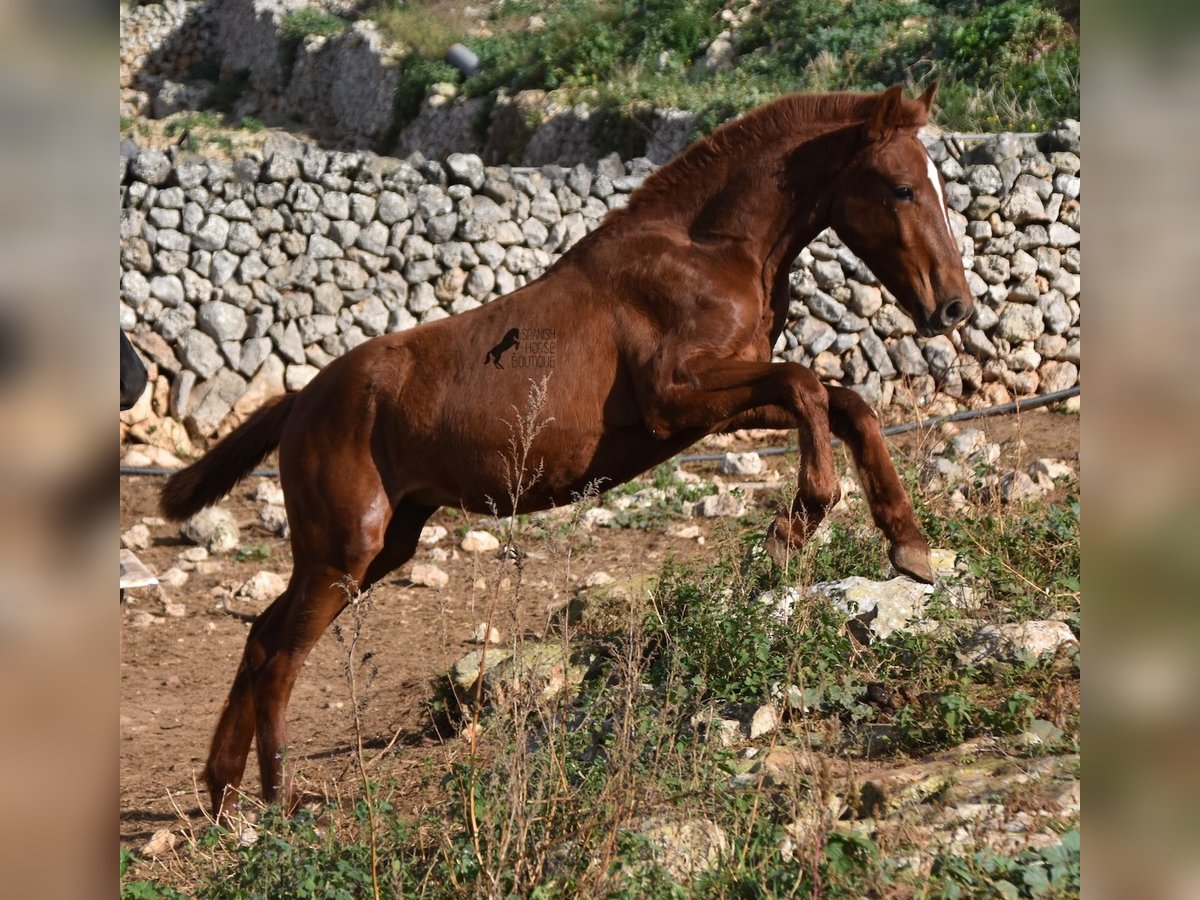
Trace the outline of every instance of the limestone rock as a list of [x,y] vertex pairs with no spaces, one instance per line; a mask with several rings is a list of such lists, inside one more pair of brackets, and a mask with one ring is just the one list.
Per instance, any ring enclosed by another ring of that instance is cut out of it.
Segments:
[[487,531],[477,530],[467,531],[460,544],[461,549],[472,554],[493,552],[499,549],[500,543],[496,537]]
[[195,514],[181,526],[181,534],[188,540],[203,547],[210,553],[221,554],[230,552],[237,547],[240,535],[235,518],[228,510],[220,507],[209,507]]
[[449,582],[449,575],[437,566],[425,563],[418,563],[413,566],[409,576],[410,582],[416,585],[438,589],[445,588]]

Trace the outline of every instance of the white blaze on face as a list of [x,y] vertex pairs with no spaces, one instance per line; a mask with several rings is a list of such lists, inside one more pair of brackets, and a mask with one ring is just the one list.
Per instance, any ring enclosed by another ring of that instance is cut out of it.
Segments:
[[947,228],[951,238],[952,243],[957,246],[957,242],[954,238],[953,231],[951,227],[938,173],[932,158],[927,154],[927,176],[933,187],[936,195],[939,207],[943,213]]

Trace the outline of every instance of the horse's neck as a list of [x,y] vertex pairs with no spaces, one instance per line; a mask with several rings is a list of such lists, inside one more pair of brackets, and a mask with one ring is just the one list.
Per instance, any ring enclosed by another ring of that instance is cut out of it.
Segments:
[[628,209],[616,219],[627,227],[640,228],[645,221],[672,222],[693,241],[713,245],[724,243],[759,262],[770,281],[778,269],[789,266],[805,245],[829,224],[830,187],[861,146],[861,127],[845,123],[814,123],[791,135],[759,128],[759,140],[740,142],[727,135],[720,148],[708,145],[694,147],[659,173],[631,199]]
[[860,129],[842,126],[791,141],[781,140],[748,157],[744,165],[731,166],[723,182],[694,220],[697,231],[712,227],[758,260],[769,285],[780,272],[786,273],[801,250],[830,223],[831,188],[861,145]]

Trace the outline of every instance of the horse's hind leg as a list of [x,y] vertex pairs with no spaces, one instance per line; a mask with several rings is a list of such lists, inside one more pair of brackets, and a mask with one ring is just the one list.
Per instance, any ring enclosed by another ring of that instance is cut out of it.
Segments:
[[394,509],[383,535],[363,542],[347,566],[297,566],[288,590],[296,592],[294,600],[281,615],[273,655],[254,678],[254,703],[257,721],[256,740],[264,800],[271,802],[278,798],[281,790],[286,806],[295,802],[289,779],[283,780],[282,752],[286,741],[286,710],[296,678],[313,646],[351,599],[353,589],[364,590],[411,557],[416,549],[421,528],[434,509],[403,504]]
[[289,588],[293,599],[271,624],[273,633],[269,637],[270,653],[263,665],[252,674],[252,687],[256,724],[255,735],[263,798],[268,804],[282,798],[290,808],[293,798],[289,779],[284,781],[283,753],[286,745],[286,711],[296,679],[313,646],[353,597],[352,592],[362,584],[371,554],[363,555],[345,565],[297,563]]
[[887,450],[879,420],[868,404],[855,392],[847,388],[828,386],[830,422],[833,432],[847,444],[854,459],[863,491],[875,522],[890,543],[889,556],[896,570],[922,581],[933,581],[928,544],[917,523],[912,505]]
[[288,604],[290,594],[286,591],[261,613],[252,625],[238,670],[211,742],[209,756],[202,776],[211,797],[214,817],[233,814],[237,805],[237,795],[255,729],[254,703],[251,688],[251,676],[267,659],[267,651],[262,642],[262,632],[271,617]]

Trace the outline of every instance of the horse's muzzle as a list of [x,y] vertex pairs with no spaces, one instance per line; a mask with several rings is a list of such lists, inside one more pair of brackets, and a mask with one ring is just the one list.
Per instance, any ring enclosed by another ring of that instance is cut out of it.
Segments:
[[959,298],[952,298],[938,306],[933,313],[926,316],[924,322],[919,324],[919,331],[925,336],[930,336],[947,333],[965,321],[971,314],[973,310],[972,301]]

